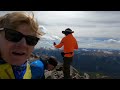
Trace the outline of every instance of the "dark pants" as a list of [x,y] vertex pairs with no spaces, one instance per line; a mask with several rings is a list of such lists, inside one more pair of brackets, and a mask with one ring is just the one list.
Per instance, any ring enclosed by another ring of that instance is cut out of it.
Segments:
[[73,57],[64,57],[63,60],[64,61],[63,65],[63,69],[64,79],[70,79],[70,64],[72,63]]

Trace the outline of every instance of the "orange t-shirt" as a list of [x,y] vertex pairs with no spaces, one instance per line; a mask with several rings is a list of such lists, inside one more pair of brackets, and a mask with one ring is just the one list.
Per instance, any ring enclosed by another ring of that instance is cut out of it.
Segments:
[[72,54],[65,54],[65,57],[71,57],[75,54],[74,53],[74,49],[78,49],[78,45],[76,39],[72,36],[74,35],[70,34],[66,36],[65,36],[58,45],[55,45],[56,48],[62,48],[60,47],[64,46],[64,53],[66,53],[73,52]]

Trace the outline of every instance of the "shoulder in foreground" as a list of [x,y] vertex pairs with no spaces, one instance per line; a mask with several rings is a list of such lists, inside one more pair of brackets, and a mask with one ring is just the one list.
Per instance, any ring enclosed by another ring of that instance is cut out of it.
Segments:
[[30,65],[32,74],[32,79],[42,79],[40,78],[44,77],[44,65],[39,59],[31,62],[30,61]]

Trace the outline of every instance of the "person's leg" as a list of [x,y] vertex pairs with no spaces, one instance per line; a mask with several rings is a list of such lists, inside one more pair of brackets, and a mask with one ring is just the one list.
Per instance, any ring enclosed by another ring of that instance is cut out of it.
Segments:
[[72,61],[72,57],[68,58],[70,57],[64,57],[63,70],[64,75],[64,79],[70,79],[70,65]]

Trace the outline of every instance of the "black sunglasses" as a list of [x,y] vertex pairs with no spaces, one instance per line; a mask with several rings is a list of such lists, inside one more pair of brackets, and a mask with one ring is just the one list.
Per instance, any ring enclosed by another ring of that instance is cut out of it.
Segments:
[[34,36],[29,35],[25,35],[15,30],[7,29],[9,28],[5,28],[3,29],[5,32],[5,36],[6,40],[13,42],[18,42],[24,37],[26,39],[26,43],[31,46],[35,46],[37,43],[39,39],[40,38],[38,38]]

